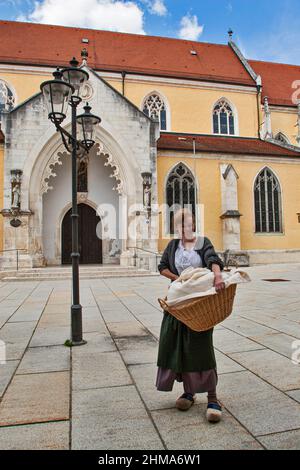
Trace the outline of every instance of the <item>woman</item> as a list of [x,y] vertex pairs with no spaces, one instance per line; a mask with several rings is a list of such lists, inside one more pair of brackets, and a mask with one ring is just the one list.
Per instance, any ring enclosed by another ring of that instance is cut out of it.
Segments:
[[[158,368],[156,382],[157,391],[171,391],[175,380],[183,383],[184,393],[176,400],[176,407],[180,410],[185,411],[193,405],[196,393],[207,392],[208,403],[206,414],[208,422],[216,422],[221,419],[222,409],[217,399],[216,388],[218,379],[212,338],[213,328],[203,332],[195,332],[164,310],[164,315],[161,326],[157,364]],[[214,272],[214,286],[217,292],[225,288],[221,272],[225,265],[216,253],[212,244],[207,237],[196,237],[194,215],[187,209],[181,209],[174,215],[174,226],[180,238],[171,240],[165,249],[158,267],[159,273],[172,281],[178,278],[182,271],[189,266],[198,267],[206,267]]]

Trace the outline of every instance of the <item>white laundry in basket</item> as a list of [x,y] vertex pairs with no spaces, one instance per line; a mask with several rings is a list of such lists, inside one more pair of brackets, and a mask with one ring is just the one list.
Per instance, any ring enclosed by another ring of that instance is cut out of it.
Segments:
[[[216,291],[214,285],[214,274],[209,268],[194,268],[191,266],[186,268],[176,280],[172,282],[169,288],[166,301],[170,307],[184,301],[199,297],[216,294]],[[239,269],[239,268],[235,268],[228,272],[221,270],[222,279],[225,284],[225,288],[232,284],[242,283],[251,281],[250,277],[246,272]]]

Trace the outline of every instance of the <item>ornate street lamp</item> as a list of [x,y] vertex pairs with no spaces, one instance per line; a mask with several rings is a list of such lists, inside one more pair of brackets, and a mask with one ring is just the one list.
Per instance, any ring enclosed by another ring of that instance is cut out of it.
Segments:
[[[40,87],[48,110],[48,117],[54,124],[56,128],[60,133],[65,147],[72,156],[72,249],[71,257],[72,261],[72,294],[71,317],[71,341],[67,341],[69,345],[74,346],[86,344],[82,337],[82,307],[80,303],[79,276],[79,264],[78,231],[77,183],[77,162],[78,158],[84,158],[94,144],[93,135],[94,129],[102,120],[91,113],[91,107],[87,104],[84,108],[85,112],[77,118],[76,113],[77,107],[82,101],[80,94],[83,86],[89,77],[88,73],[80,68],[77,61],[74,57],[70,62],[70,66],[61,70],[57,69],[53,74],[54,80],[43,82]],[[72,115],[71,124],[72,130],[71,134],[64,129],[61,125],[67,114],[68,104],[72,107]],[[77,121],[81,132],[80,138],[77,140]]]
[[53,123],[57,124],[61,124],[66,117],[69,102],[71,98],[72,94],[75,90],[71,84],[67,83],[62,80],[62,72],[58,69],[53,73],[54,80],[50,80],[42,83],[40,87],[43,94],[44,99],[48,112],[48,117]]
[[85,112],[76,118],[79,129],[79,135],[81,142],[85,147],[89,149],[93,146],[95,142],[93,138],[95,126],[101,122],[101,118],[94,115],[90,112],[91,108],[88,103],[87,103],[84,109]]
[[80,93],[84,84],[88,80],[89,76],[87,72],[83,70],[78,67],[79,63],[75,58],[74,56],[73,58],[70,62],[70,67],[64,68],[61,71],[64,80],[72,86],[74,87],[74,91],[73,96],[74,98],[76,96],[80,98]]

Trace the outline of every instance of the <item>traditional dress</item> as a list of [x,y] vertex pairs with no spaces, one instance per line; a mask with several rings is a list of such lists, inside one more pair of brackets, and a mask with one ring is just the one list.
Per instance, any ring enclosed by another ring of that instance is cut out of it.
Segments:
[[[162,391],[171,391],[175,380],[179,382],[183,382],[184,391],[192,394],[212,391],[215,390],[218,380],[213,343],[213,328],[203,332],[197,332],[189,328],[166,311],[164,311],[164,315],[161,326],[157,364],[158,368],[157,372],[156,383],[157,390]],[[196,242],[195,246],[191,250],[185,249],[180,239],[176,241],[176,245],[173,249],[167,248],[163,256],[163,260],[160,271],[166,268],[166,262],[169,269],[176,274],[180,275],[183,270],[189,266],[198,267],[207,266],[208,259],[205,255],[206,262],[203,262],[201,254],[210,254],[210,265],[215,261],[223,270],[223,264],[214,251],[211,244],[207,251],[205,243],[204,248],[200,249]],[[167,252],[170,259],[167,263]]]

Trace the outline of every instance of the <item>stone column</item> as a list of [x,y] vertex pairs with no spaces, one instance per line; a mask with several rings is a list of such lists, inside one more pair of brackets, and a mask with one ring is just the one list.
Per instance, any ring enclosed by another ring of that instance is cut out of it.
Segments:
[[237,182],[238,176],[232,164],[221,164],[220,167],[221,191],[222,205],[222,213],[220,217],[222,219],[223,231],[223,240],[224,258],[225,264],[229,259],[229,265],[235,264],[237,266],[249,266],[249,257],[245,251],[241,251],[240,240],[240,219],[241,215],[238,209],[238,193]]
[[238,201],[237,182],[238,176],[235,170],[231,164],[221,164],[220,168],[222,207],[222,213],[221,217],[223,224],[223,246],[224,250],[228,249],[235,250],[240,250],[240,217],[241,215],[238,210]]

